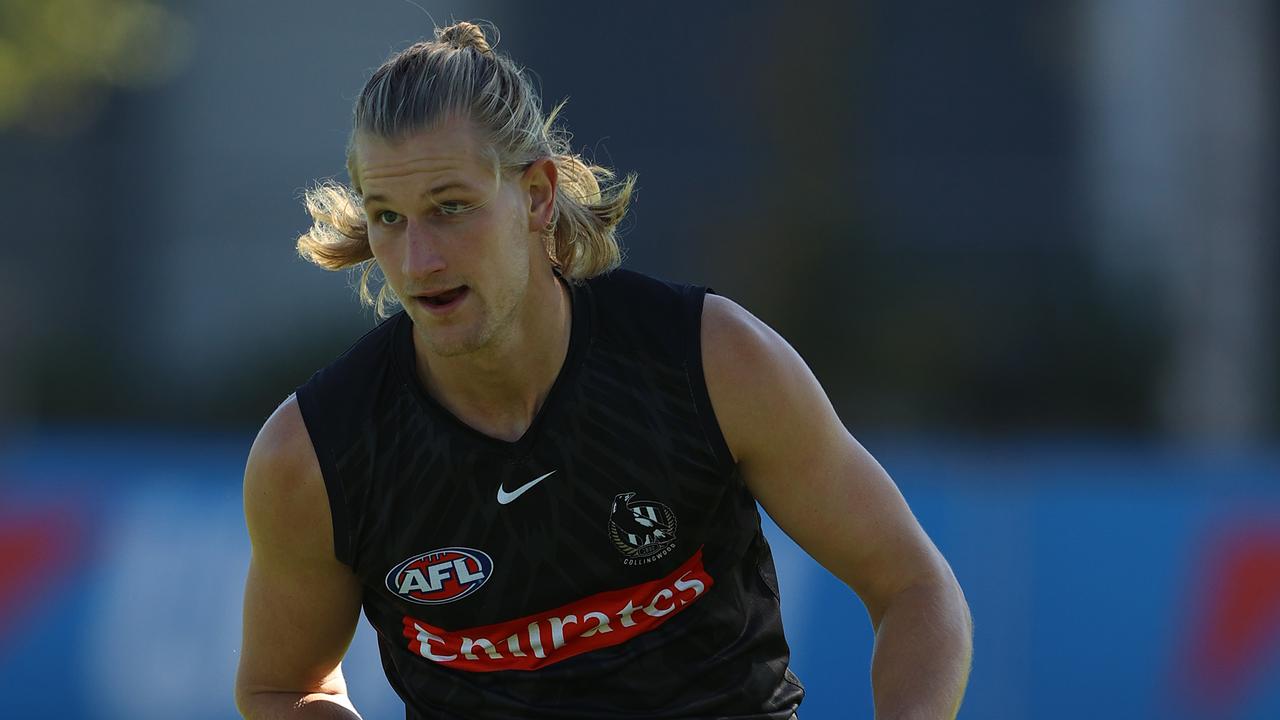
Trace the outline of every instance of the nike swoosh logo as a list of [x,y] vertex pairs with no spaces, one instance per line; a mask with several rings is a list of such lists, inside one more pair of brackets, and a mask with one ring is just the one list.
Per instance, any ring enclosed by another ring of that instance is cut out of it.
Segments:
[[497,499],[498,503],[503,505],[508,504],[516,499],[543,480],[557,471],[553,470],[521,486],[512,492],[506,492],[502,485],[499,486],[497,493]]

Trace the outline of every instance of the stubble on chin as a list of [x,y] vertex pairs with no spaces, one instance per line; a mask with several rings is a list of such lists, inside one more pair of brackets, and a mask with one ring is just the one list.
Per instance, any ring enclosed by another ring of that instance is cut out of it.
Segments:
[[520,318],[521,302],[525,294],[512,292],[495,302],[478,302],[482,299],[477,296],[468,298],[467,302],[476,302],[477,307],[467,308],[477,316],[462,327],[445,325],[434,333],[430,317],[424,318],[423,323],[416,330],[419,340],[432,355],[443,358],[453,358],[476,353],[495,346],[502,346],[515,334]]
[[418,342],[423,344],[428,353],[437,357],[448,358],[463,356],[477,351],[484,347],[487,343],[486,333],[476,329],[471,332],[457,333],[455,328],[445,328],[434,333],[430,327],[423,327],[418,332]]
[[430,317],[424,319],[422,323],[415,323],[416,342],[420,350],[424,349],[431,355],[442,358],[454,358],[474,353],[481,350],[492,343],[497,329],[493,327],[490,318],[484,313],[480,317],[460,326],[450,324],[434,327]]

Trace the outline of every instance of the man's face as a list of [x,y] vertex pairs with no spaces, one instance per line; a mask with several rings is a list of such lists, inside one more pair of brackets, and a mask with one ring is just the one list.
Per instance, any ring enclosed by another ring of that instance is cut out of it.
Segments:
[[373,256],[414,323],[417,337],[435,355],[452,356],[473,352],[505,337],[512,327],[538,262],[543,271],[548,263],[530,215],[531,198],[539,189],[529,187],[528,172],[523,176],[506,172],[498,175],[492,158],[483,152],[479,136],[466,121],[451,121],[434,129],[420,131],[398,142],[361,134],[355,141],[356,164],[368,222],[368,233]]

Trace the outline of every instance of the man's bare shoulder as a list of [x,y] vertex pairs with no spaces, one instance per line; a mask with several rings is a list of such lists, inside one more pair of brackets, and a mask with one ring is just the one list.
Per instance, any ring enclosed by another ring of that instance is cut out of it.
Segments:
[[251,468],[255,463],[277,469],[291,469],[299,470],[314,469],[318,476],[319,467],[315,460],[315,453],[295,394],[290,394],[266,420],[257,435],[250,451],[249,462]]
[[816,409],[822,409],[826,399],[804,362],[786,340],[769,326],[732,300],[709,294],[704,301],[701,334],[704,376],[718,422],[735,459],[740,463],[756,443],[771,441],[776,431],[777,411],[795,403],[797,397],[810,397]]
[[766,324],[736,302],[718,295],[708,294],[704,301],[701,333],[704,359],[716,365],[716,371],[733,375],[733,379],[745,379],[767,367],[776,354],[790,349],[785,340]]
[[327,552],[327,558],[332,558],[332,526],[327,494],[316,454],[295,396],[291,394],[264,423],[250,450],[244,478],[244,501],[246,520],[255,552],[285,551],[298,560],[298,553],[316,556]]

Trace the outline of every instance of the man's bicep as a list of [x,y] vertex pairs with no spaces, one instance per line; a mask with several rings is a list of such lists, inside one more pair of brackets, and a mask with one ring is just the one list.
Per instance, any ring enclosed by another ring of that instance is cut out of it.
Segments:
[[780,437],[770,460],[763,460],[742,475],[757,498],[779,526],[821,564],[855,590],[865,604],[875,624],[893,596],[917,582],[933,579],[949,572],[939,554],[911,512],[904,498],[881,466],[847,433],[844,438],[816,451],[814,460],[793,473],[787,468],[795,457]]
[[246,470],[244,492],[245,514],[253,550],[245,588],[243,641],[236,689],[240,695],[261,692],[304,692],[345,693],[339,666],[353,635],[359,616],[362,589],[352,570],[334,557],[331,519],[323,480],[295,402],[291,398],[272,416],[254,444]]
[[239,692],[320,692],[342,694],[346,692],[339,665],[353,636],[359,615],[360,599],[359,586],[329,573],[304,570],[282,571],[255,558],[251,561],[245,587],[243,640],[237,684]]
[[703,352],[708,388],[717,417],[747,485],[774,521],[812,557],[858,592],[875,622],[890,597],[917,580],[944,570],[945,563],[915,519],[894,483],[869,453],[848,433],[812,372],[796,352],[777,333],[739,307],[721,298],[709,297],[704,313]]

